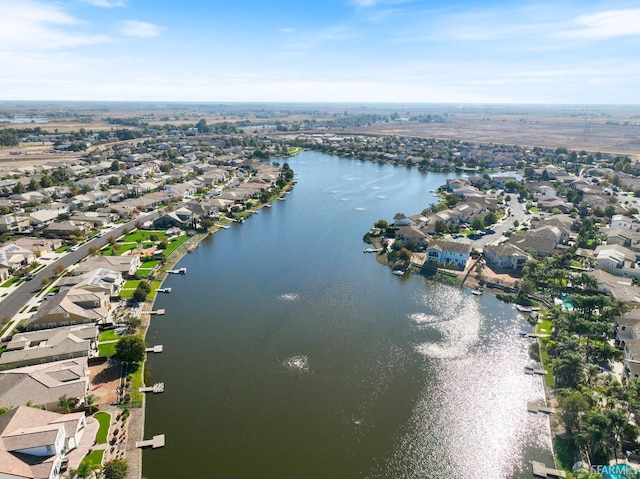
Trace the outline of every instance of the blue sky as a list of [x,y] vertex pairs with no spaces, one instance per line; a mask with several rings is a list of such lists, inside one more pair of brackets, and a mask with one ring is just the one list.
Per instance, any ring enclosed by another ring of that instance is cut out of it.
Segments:
[[0,100],[91,100],[367,102],[546,103],[640,104],[640,1],[557,1],[325,0],[284,1],[280,0],[207,0],[0,0]]

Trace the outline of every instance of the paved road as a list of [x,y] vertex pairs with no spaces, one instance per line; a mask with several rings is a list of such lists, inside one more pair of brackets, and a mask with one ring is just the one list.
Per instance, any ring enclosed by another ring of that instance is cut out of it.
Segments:
[[57,265],[61,264],[66,268],[76,263],[88,255],[91,247],[101,247],[107,244],[109,236],[117,237],[123,235],[125,228],[132,229],[138,221],[143,222],[157,218],[161,214],[155,210],[154,212],[143,215],[119,226],[107,233],[102,237],[97,237],[81,245],[77,251],[67,253],[58,260],[51,263],[37,273],[32,280],[26,281],[4,299],[0,304],[0,317],[12,317],[18,313],[27,303],[42,287],[42,280],[55,276],[53,272]]
[[517,202],[517,195],[512,194],[512,199],[508,207],[509,214],[502,220],[489,228],[495,232],[483,236],[476,240],[470,240],[471,244],[475,247],[476,250],[482,250],[485,245],[493,243],[503,237],[503,233],[509,230],[514,225],[514,221],[518,221],[519,225],[524,224],[530,216],[525,214],[525,204]]

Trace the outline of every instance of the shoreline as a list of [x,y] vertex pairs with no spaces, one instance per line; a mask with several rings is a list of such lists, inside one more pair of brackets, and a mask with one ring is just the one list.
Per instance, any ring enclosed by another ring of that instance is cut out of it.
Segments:
[[[135,447],[135,442],[144,440],[144,435],[146,415],[146,395],[142,394],[142,407],[129,409],[130,415],[127,426],[129,440],[127,442],[125,459],[129,466],[128,479],[142,479],[142,455],[143,449]],[[198,233],[187,240],[169,256],[160,270],[161,274],[160,278],[155,278],[161,282],[159,287],[163,287],[165,281],[168,275],[167,270],[171,269],[193,250],[198,247],[199,243],[220,230],[220,226],[215,226],[205,233]],[[273,198],[268,203],[262,203],[258,206],[244,211],[253,212],[262,209],[266,204],[270,205],[279,198],[283,197],[292,190],[294,183],[293,181],[284,187],[278,196]],[[141,334],[146,343],[147,333],[151,324],[152,315],[144,312],[141,316],[143,330]],[[158,294],[156,293],[152,300],[143,302],[145,311],[152,311]],[[143,382],[148,353],[141,364],[143,372]],[[253,213],[246,216],[250,217]]]

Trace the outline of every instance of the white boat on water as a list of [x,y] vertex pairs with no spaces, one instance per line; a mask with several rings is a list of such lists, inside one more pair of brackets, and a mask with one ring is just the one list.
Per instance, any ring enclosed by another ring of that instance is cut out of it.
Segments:
[[392,273],[393,274],[397,276],[401,276],[405,274],[405,271],[401,270],[393,270]]
[[475,289],[470,292],[474,295],[478,295],[476,296],[482,295],[482,290],[478,289]]

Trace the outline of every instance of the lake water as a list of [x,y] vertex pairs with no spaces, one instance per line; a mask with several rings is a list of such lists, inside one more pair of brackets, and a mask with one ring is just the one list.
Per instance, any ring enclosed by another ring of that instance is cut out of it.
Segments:
[[454,174],[426,173],[411,169],[344,159],[307,151],[288,160],[299,181],[285,201],[278,201],[241,225],[217,232],[177,265],[188,269],[187,276],[171,276],[165,284],[173,293],[159,296],[155,307],[167,309],[167,315],[154,318],[146,339],[151,344],[164,344],[164,354],[150,356],[148,363],[153,380],[165,382],[165,393],[147,397],[145,437],[166,433],[166,448],[143,452],[143,476],[149,479],[172,477],[245,478],[456,478],[531,478],[530,460],[552,463],[548,418],[526,413],[526,401],[543,401],[542,379],[523,374],[530,342],[517,334],[528,326],[514,308],[486,295],[475,297],[467,289],[431,282],[420,276],[396,277],[370,254],[363,254],[362,236],[380,217],[391,221],[395,213],[416,214],[434,201],[432,191]]

